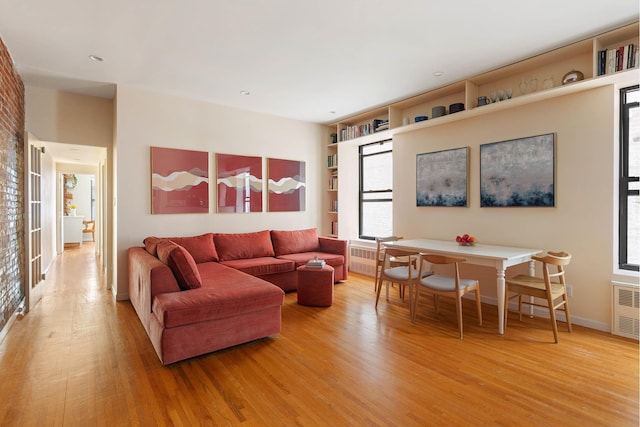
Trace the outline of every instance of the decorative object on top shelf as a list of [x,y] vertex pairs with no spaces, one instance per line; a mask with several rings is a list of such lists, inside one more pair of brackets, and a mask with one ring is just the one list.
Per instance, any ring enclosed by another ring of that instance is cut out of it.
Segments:
[[486,96],[479,96],[478,99],[477,105],[480,106],[488,105],[490,102],[488,97]]
[[533,76],[530,81],[529,83],[530,91],[531,93],[536,92],[538,83],[538,80],[536,76]]
[[432,109],[432,118],[435,118],[446,115],[446,107],[444,106],[434,106]]
[[555,207],[555,134],[551,133],[536,136],[480,145],[480,189],[481,207]]
[[449,105],[449,113],[452,114],[457,112],[464,111],[465,108],[464,103],[454,103]]
[[418,154],[416,158],[416,206],[427,206],[464,207],[468,206],[468,177],[469,147],[460,148],[428,153]]
[[477,242],[477,238],[468,234],[465,234],[461,236],[459,234],[456,238],[456,242],[461,246],[474,246]]
[[333,144],[337,143],[337,133],[331,133],[330,135],[332,143]]
[[571,70],[563,76],[562,81],[562,85],[568,84],[573,82],[580,81],[584,79],[584,74],[580,71],[575,70]]
[[426,116],[416,116],[414,119],[416,123],[419,122],[423,121],[428,120],[428,117]]
[[527,81],[523,79],[519,84],[519,87],[520,95],[522,95],[526,94],[527,86]]
[[554,84],[553,77],[549,75],[547,76],[546,76],[543,82],[543,89],[546,90],[550,89],[554,87]]

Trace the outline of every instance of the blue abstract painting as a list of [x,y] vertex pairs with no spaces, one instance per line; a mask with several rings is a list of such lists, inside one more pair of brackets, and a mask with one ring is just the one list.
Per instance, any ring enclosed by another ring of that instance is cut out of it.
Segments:
[[547,134],[481,145],[480,150],[480,187],[481,207],[555,207],[555,133]]
[[416,198],[417,206],[430,206],[463,207],[468,206],[468,157],[469,147],[460,148],[435,152],[418,154],[416,165]]

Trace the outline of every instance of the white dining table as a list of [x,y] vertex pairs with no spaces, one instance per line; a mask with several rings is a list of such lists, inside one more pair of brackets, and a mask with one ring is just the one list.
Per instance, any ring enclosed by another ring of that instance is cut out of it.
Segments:
[[492,267],[496,268],[497,280],[498,330],[499,334],[504,334],[505,294],[505,271],[509,267],[529,262],[529,275],[535,275],[535,262],[531,257],[543,251],[538,249],[481,244],[479,243],[473,246],[460,246],[457,242],[427,239],[408,239],[384,243],[384,246],[395,247],[400,249],[415,250],[424,253],[431,253],[451,255],[465,258],[467,263]]

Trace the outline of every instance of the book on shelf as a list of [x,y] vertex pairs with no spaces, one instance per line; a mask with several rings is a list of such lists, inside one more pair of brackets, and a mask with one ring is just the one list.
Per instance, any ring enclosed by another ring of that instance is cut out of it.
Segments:
[[336,153],[333,153],[335,154],[328,155],[327,161],[327,165],[328,167],[332,167],[337,166],[338,162]]
[[331,235],[338,235],[338,221],[332,221],[331,224]]
[[323,268],[326,264],[325,260],[316,258],[311,260],[310,260],[306,263],[306,267],[309,268]]
[[598,51],[598,62],[597,71],[599,76],[635,68],[638,66],[638,60],[637,55],[638,45],[630,43],[617,48],[605,49]]
[[340,131],[340,140],[347,140],[364,136],[372,134],[379,131],[384,130],[389,128],[389,119],[372,119],[366,123],[358,125],[354,125],[348,126]]

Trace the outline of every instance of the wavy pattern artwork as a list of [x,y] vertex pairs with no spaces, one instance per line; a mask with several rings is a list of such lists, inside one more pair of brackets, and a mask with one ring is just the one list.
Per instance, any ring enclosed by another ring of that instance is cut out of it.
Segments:
[[199,171],[190,172],[184,171],[176,171],[167,176],[163,176],[154,172],[152,175],[152,188],[164,191],[185,191],[202,183],[208,183],[208,177],[197,174]]
[[268,183],[268,210],[271,212],[300,211],[304,211],[306,201],[305,162],[267,158],[269,176]]
[[151,147],[151,170],[152,214],[184,213],[209,213],[209,197],[208,156],[207,152],[155,147]]
[[222,185],[239,190],[245,189],[247,185],[249,186],[252,191],[257,191],[261,192],[262,188],[262,180],[254,176],[247,172],[239,173],[239,174],[217,179],[217,184]]
[[262,212],[262,158],[253,156],[245,156],[221,154],[216,154],[217,168],[218,212]]
[[286,177],[276,181],[269,179],[269,191],[278,194],[287,194],[292,193],[302,188],[306,187],[306,182],[298,176],[294,177]]

